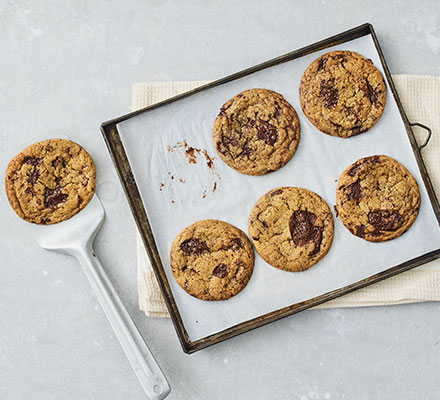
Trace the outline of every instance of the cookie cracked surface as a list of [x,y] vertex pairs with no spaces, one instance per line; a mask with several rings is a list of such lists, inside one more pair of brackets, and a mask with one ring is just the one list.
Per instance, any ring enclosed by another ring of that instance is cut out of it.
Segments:
[[86,206],[93,196],[95,189],[95,167],[92,158],[81,146],[69,140],[61,139],[50,139],[30,145],[22,151],[9,162],[6,172],[5,181],[5,186],[8,199],[12,207],[19,217],[29,222],[40,224],[53,224],[70,218]]
[[336,198],[338,214],[345,227],[353,234],[366,240],[374,242],[379,242],[397,238],[408,230],[417,217],[419,211],[421,199],[417,182],[405,167],[397,161],[390,157],[382,155],[376,155],[363,158],[350,165],[340,176],[337,188]]
[[373,65],[372,61],[355,52],[345,51],[335,51],[323,55],[317,59],[307,68],[302,77],[300,87],[300,101],[303,112],[315,127],[326,134],[347,138],[367,131],[377,122],[383,113],[386,102],[386,88],[384,80],[379,70]]
[[239,94],[231,99],[222,106],[214,124],[213,133],[214,143],[221,158],[232,168],[244,174],[255,175],[262,175],[277,170],[285,165],[295,154],[300,138],[300,126],[298,117],[294,108],[286,101],[282,95],[268,89],[250,89]]
[[314,265],[326,255],[332,244],[334,227],[332,214],[328,205],[319,195],[306,189],[294,187],[281,187],[269,191],[259,199],[251,211],[248,228],[251,239],[257,251],[266,262],[277,268],[288,271],[303,271]]
[[187,227],[177,235],[171,247],[170,256],[170,262],[173,275],[180,286],[189,294],[203,300],[225,300],[239,293],[247,284],[252,274],[254,266],[254,251],[246,235],[239,229],[225,222],[217,220],[201,220]]

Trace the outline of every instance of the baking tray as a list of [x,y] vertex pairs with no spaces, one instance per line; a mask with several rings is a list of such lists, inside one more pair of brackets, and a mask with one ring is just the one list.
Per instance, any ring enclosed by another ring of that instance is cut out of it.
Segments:
[[[360,280],[300,302],[268,312],[193,341],[188,334],[167,277],[147,215],[138,185],[134,177],[136,173],[132,168],[117,125],[140,115],[171,104],[205,91],[213,90],[217,87],[250,75],[257,72],[291,61],[315,52],[359,38],[370,35],[380,60],[382,70],[395,101],[412,149],[423,182],[432,207],[433,217],[437,219],[436,226],[440,223],[440,208],[421,155],[421,148],[426,145],[429,138],[429,134],[423,145],[419,146],[398,97],[382,52],[373,28],[371,24],[365,24],[350,30],[282,56],[215,81],[193,90],[141,110],[130,113],[102,124],[101,129],[122,184],[144,244],[146,248],[165,300],[171,317],[183,349],[187,353],[191,353],[211,345],[271,322],[317,305],[423,264],[440,256],[440,248],[436,247],[431,251]],[[305,117],[300,114],[301,124],[305,122]],[[347,166],[342,164],[341,171]],[[206,134],[211,135],[210,131]]]

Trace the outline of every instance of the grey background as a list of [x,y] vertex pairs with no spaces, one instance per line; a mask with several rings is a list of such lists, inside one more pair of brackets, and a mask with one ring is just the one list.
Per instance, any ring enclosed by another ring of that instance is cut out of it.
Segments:
[[[265,60],[365,22],[373,23],[392,73],[440,74],[440,3],[433,1],[287,1],[283,2],[243,1],[73,1],[0,1],[0,160],[3,168],[13,149],[37,140],[65,135],[85,146],[94,157],[97,167],[98,193],[106,208],[106,220],[96,242],[97,253],[167,376],[173,389],[170,399],[437,399],[440,388],[440,305],[435,303],[359,309],[308,311],[251,332],[190,356],[183,354],[170,320],[145,319],[137,309],[134,223],[99,131],[100,123],[130,110],[132,83],[139,81],[213,79]],[[39,249],[29,231],[11,210],[2,189],[0,196],[0,399],[143,399],[144,395],[81,270],[74,259]]]

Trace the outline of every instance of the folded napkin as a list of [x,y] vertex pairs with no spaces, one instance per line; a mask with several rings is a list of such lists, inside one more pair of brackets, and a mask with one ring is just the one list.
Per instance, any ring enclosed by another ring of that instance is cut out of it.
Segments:
[[[315,308],[357,307],[398,304],[431,301],[440,301],[440,260],[436,260],[422,266],[325,303]],[[421,151],[435,190],[438,196],[440,195],[440,128],[440,77],[415,75],[393,75],[393,79],[407,115],[411,122],[419,122],[430,127],[432,131],[432,136],[428,146]],[[150,317],[169,317],[168,312],[142,241],[138,233],[137,240],[138,283],[139,304],[140,310]],[[207,83],[208,81],[179,81],[174,82],[159,82],[139,83],[133,84],[132,110],[137,110]],[[426,132],[418,128],[414,128],[420,144],[425,139]]]

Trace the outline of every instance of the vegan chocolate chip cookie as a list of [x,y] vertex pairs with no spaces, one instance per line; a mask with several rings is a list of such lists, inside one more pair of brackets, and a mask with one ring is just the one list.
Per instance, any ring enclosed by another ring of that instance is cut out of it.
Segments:
[[39,224],[53,224],[70,218],[86,206],[93,196],[95,189],[95,167],[92,158],[81,146],[69,140],[59,139],[50,139],[32,145],[26,148],[10,161],[6,170],[5,183],[7,196],[12,207],[19,217],[27,221]]
[[254,251],[246,235],[239,229],[227,223],[217,220],[203,220],[186,227],[175,239],[170,250],[170,262],[173,275],[180,286],[191,295],[203,300],[225,300],[239,293],[247,284],[252,274],[254,266]]
[[404,166],[392,158],[382,155],[376,155],[360,159],[346,169],[340,176],[336,192],[337,210],[342,222],[351,233],[372,242],[379,242],[388,240],[398,237],[408,230],[417,217],[419,211],[421,198],[417,182]]
[[306,189],[294,187],[281,187],[269,191],[259,199],[251,211],[248,226],[250,236],[257,251],[266,262],[277,268],[288,271],[303,271],[314,265],[326,255],[332,244],[334,227],[332,214],[326,202],[317,194]]
[[307,68],[302,77],[300,87],[300,101],[303,112],[314,126],[326,134],[347,138],[365,132],[377,122],[383,113],[386,101],[386,88],[384,80],[379,70],[373,65],[372,61],[355,52],[345,51],[335,51],[323,55],[317,59]]
[[265,89],[251,89],[238,94],[223,105],[214,123],[213,136],[216,148],[221,158],[232,168],[244,174],[253,175],[262,175],[277,170],[285,165],[293,156],[296,151],[300,138],[300,126],[298,117],[294,108],[285,100],[283,96],[273,91]]

